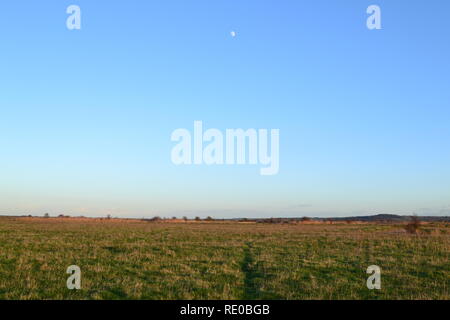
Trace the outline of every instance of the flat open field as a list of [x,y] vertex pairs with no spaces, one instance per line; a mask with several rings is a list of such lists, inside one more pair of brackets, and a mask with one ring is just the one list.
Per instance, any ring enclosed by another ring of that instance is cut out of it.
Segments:
[[[406,234],[401,225],[359,224],[296,224],[290,225],[220,222],[173,223],[165,222],[147,222],[136,220],[105,220],[62,218],[20,218],[0,217],[0,299],[450,299],[450,224],[425,224],[418,236]],[[68,290],[66,268],[74,264],[82,268],[81,290]],[[381,268],[382,290],[368,290],[366,268],[371,265],[377,265]]]

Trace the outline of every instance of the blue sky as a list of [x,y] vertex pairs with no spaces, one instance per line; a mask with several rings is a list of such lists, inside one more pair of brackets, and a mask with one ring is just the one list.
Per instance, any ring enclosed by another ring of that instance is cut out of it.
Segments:
[[[339,216],[382,213],[450,215],[450,30],[448,1],[367,1],[363,0],[259,1],[164,0],[158,1],[29,1],[15,0],[0,5],[0,214],[62,214],[96,216],[110,215],[123,217],[176,216],[252,217],[259,216]],[[172,131],[178,128],[192,129],[194,120],[201,120],[208,128],[255,128],[280,129],[280,173],[275,176],[261,176],[256,166],[174,166],[170,159]],[[80,5],[82,15],[82,30],[68,31],[66,8],[72,4]],[[382,30],[368,30],[366,8],[373,4],[379,5],[382,13]]]

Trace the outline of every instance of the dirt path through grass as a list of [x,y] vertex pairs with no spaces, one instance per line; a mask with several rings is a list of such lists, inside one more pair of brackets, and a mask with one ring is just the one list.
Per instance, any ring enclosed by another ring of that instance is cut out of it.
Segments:
[[247,243],[244,247],[244,257],[241,269],[244,274],[244,291],[242,299],[247,300],[254,300],[261,299],[262,295],[259,287],[257,279],[264,277],[256,268],[252,251],[253,246],[252,243]]

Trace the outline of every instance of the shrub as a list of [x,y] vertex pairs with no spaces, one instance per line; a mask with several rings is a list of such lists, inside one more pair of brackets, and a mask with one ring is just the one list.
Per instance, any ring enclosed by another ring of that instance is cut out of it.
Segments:
[[421,223],[419,219],[416,215],[415,215],[411,217],[411,221],[407,224],[405,226],[405,230],[410,234],[417,234],[418,230],[419,230]]

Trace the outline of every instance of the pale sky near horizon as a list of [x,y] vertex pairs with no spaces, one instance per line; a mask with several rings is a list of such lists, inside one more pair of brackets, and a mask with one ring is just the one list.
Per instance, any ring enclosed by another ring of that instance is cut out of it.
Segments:
[[[442,0],[394,1],[257,0],[241,1],[204,0],[32,1],[2,1],[0,14],[0,215],[34,214],[135,217],[168,216],[212,216],[216,218],[298,216],[341,216],[386,213],[399,214],[450,215],[450,2]],[[206,128],[260,128],[280,130],[280,172],[274,176],[259,176],[259,166],[175,166],[171,161],[171,132],[179,127],[193,130],[194,120],[201,120]],[[374,3],[381,8],[382,30],[368,30],[366,8]],[[81,30],[68,30],[66,8],[73,3],[81,7]]]

